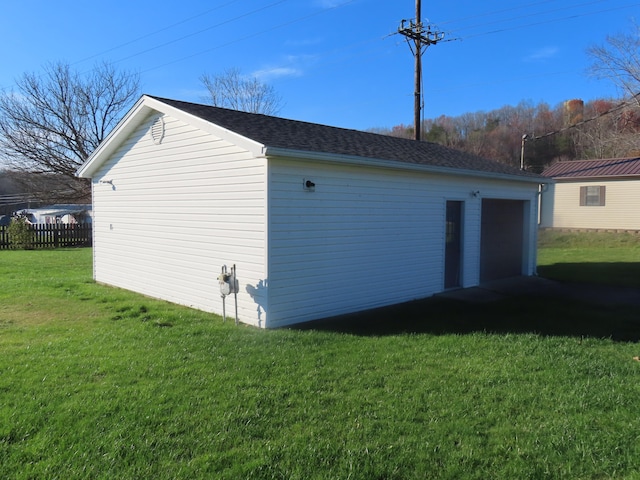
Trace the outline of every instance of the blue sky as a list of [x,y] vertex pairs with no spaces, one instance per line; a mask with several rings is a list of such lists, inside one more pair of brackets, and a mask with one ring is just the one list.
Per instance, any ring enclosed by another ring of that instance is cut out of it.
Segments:
[[[395,33],[401,20],[415,17],[415,0],[184,0],[180,2],[113,0],[107,2],[22,0],[4,3],[0,20],[0,88],[9,89],[23,72],[39,72],[47,62],[65,61],[80,71],[88,71],[97,61],[108,60],[119,68],[140,72],[143,93],[197,102],[205,95],[198,77],[204,73],[214,74],[236,67],[274,86],[285,102],[279,116],[349,128],[363,129],[413,123],[413,57],[403,37]],[[633,0],[423,0],[422,19],[444,33],[446,41],[430,47],[423,56],[424,68],[425,117],[452,116],[530,101],[544,101],[553,106],[567,99],[617,97],[618,93],[609,82],[588,77],[586,47],[604,42],[606,35],[630,31],[633,20],[640,11],[640,3]]]

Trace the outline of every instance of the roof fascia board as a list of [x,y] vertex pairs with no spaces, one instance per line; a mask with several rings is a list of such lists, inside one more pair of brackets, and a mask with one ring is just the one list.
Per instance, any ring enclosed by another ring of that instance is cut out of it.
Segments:
[[601,175],[599,176],[587,176],[565,177],[557,176],[559,177],[551,177],[558,183],[578,182],[601,181],[611,181],[634,180],[640,180],[640,175]]
[[498,173],[425,165],[400,162],[396,161],[328,153],[303,151],[276,147],[266,147],[263,152],[264,157],[279,157],[303,159],[344,164],[353,165],[405,170],[448,175],[515,181],[537,184],[555,183],[553,179],[520,176]]
[[105,139],[77,171],[76,175],[82,178],[91,178],[107,158],[116,151],[124,141],[139,125],[145,119],[153,112],[165,114],[192,125],[206,132],[229,141],[251,152],[256,156],[261,156],[263,149],[263,145],[250,139],[191,114],[144,94],[114,128]]
[[147,96],[142,96],[117,124],[107,136],[89,156],[85,162],[76,170],[76,175],[81,178],[91,178],[102,164],[102,158],[105,158],[119,147],[121,142],[118,137],[123,138],[122,135],[126,138],[133,130],[137,124],[136,120],[146,116],[151,110],[144,105]]

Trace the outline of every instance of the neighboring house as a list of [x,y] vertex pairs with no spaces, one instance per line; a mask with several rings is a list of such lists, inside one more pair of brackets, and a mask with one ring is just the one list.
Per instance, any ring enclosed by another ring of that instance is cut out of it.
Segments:
[[[92,178],[94,217],[94,277],[98,281],[207,311],[223,313],[218,276],[224,267],[236,266],[238,282],[237,306],[239,321],[261,327],[278,327],[427,297],[447,289],[474,286],[493,279],[535,274],[538,194],[542,177],[439,145],[148,96],[144,95],[78,171],[80,177]],[[233,294],[226,299],[227,313],[232,312]]]
[[49,206],[38,208],[20,210],[19,213],[26,216],[29,222],[33,224],[83,224],[92,222],[92,204],[57,204]]
[[629,230],[640,230],[640,157],[617,159],[572,161],[558,162],[545,169],[542,175],[555,180],[543,189],[541,203],[541,227],[550,228],[580,229]]

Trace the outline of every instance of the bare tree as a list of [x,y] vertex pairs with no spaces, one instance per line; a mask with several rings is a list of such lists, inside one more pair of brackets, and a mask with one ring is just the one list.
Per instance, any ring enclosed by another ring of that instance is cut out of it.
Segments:
[[56,63],[47,66],[42,74],[25,73],[16,83],[16,90],[0,93],[0,147],[2,155],[13,169],[24,172],[39,173],[53,173],[66,178],[71,197],[86,193],[88,186],[86,182],[75,177],[76,170],[83,163],[119,120],[124,112],[139,95],[139,77],[129,72],[118,72],[109,64],[100,64],[87,74],[82,74],[72,71],[69,65],[64,63]]
[[640,114],[637,107],[628,106],[623,109],[619,109],[620,103],[614,100],[596,100],[584,104],[585,115],[591,120],[577,127],[574,134],[574,145],[579,158],[616,158],[636,155],[640,148],[640,140],[637,135],[640,130]]
[[588,49],[587,54],[594,60],[589,70],[595,77],[609,79],[625,93],[639,101],[640,85],[640,25],[634,24],[631,32],[607,36],[605,45],[593,46]]
[[282,108],[282,99],[276,92],[272,86],[263,83],[257,78],[243,76],[238,68],[231,68],[218,75],[212,76],[204,73],[199,79],[207,90],[209,95],[204,100],[212,105],[241,111],[271,115],[277,114]]

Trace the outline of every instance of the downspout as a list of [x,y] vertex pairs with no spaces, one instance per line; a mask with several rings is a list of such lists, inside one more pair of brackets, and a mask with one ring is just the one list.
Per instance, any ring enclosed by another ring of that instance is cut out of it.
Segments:
[[544,183],[538,184],[537,201],[537,206],[538,214],[537,223],[537,227],[535,230],[535,239],[534,262],[534,270],[533,275],[538,277],[537,263],[538,241],[538,234],[541,223],[542,207],[541,196],[548,188],[548,184]]

